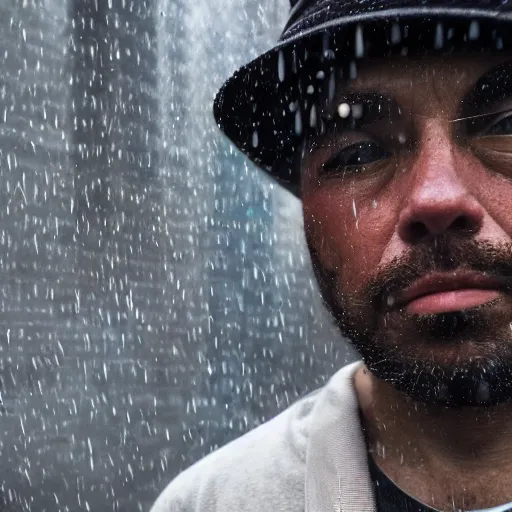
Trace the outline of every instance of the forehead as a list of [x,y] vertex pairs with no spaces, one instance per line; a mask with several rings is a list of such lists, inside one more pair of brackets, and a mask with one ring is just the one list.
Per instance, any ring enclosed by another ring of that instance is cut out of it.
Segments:
[[386,59],[365,60],[357,64],[357,74],[355,78],[346,82],[340,86],[337,95],[339,99],[351,93],[364,92],[377,92],[393,98],[400,104],[411,108],[419,113],[430,114],[435,102],[436,113],[454,114],[459,102],[470,92],[481,78],[506,63],[512,62],[512,54],[486,54],[478,54],[414,57],[397,57]]

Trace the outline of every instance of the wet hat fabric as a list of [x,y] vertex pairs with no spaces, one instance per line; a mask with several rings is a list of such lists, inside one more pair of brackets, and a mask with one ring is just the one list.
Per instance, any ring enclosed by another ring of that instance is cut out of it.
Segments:
[[512,44],[512,0],[345,0],[294,0],[289,19],[276,46],[238,70],[224,84],[215,97],[213,113],[218,125],[230,140],[252,161],[295,195],[300,198],[299,150],[307,130],[318,122],[315,107],[319,97],[330,97],[337,81],[355,75],[358,61],[364,58],[391,55],[406,55],[427,49],[436,52],[445,53],[453,51],[510,51]]

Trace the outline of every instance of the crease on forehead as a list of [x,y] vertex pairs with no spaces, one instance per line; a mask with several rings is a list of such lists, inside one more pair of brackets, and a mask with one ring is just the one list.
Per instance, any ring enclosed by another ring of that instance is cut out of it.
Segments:
[[[357,78],[344,82],[336,94],[336,105],[343,101],[343,97],[360,92],[375,92],[394,99],[402,107],[421,115],[432,115],[434,109],[437,115],[452,117],[460,115],[461,104],[467,97],[475,99],[474,87],[488,76],[498,73],[504,64],[509,66],[512,73],[512,56],[481,54],[474,55],[415,58],[404,58],[382,59],[360,63],[357,70]],[[498,88],[503,84],[496,84]],[[492,90],[488,96],[492,96]]]

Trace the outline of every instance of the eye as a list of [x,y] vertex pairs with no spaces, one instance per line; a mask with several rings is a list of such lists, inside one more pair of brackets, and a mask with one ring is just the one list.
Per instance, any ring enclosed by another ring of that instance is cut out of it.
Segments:
[[391,153],[372,141],[364,141],[346,147],[337,153],[322,166],[322,170],[325,174],[342,171],[356,174],[363,170],[364,167],[383,159],[391,157]]
[[493,123],[491,127],[486,130],[485,135],[512,135],[512,113],[508,111],[508,113],[500,118],[494,123]]

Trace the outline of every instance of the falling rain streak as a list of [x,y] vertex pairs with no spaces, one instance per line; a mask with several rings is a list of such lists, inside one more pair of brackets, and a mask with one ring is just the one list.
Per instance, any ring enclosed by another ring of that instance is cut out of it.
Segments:
[[[164,485],[185,466],[286,408],[297,396],[317,387],[340,365],[334,332],[316,296],[300,226],[300,206],[263,177],[221,135],[211,115],[213,95],[230,73],[275,41],[287,13],[283,2],[238,0],[190,3],[179,0],[102,1],[54,0],[39,2],[22,0],[2,6],[0,19],[4,50],[4,83],[0,89],[1,228],[2,324],[0,334],[1,419],[4,432],[1,504],[5,509],[25,512],[90,510],[147,511]],[[319,115],[290,100],[290,116],[298,134]],[[276,59],[275,81],[282,83],[299,68],[297,55]],[[254,125],[248,143],[259,149],[264,134]]]

